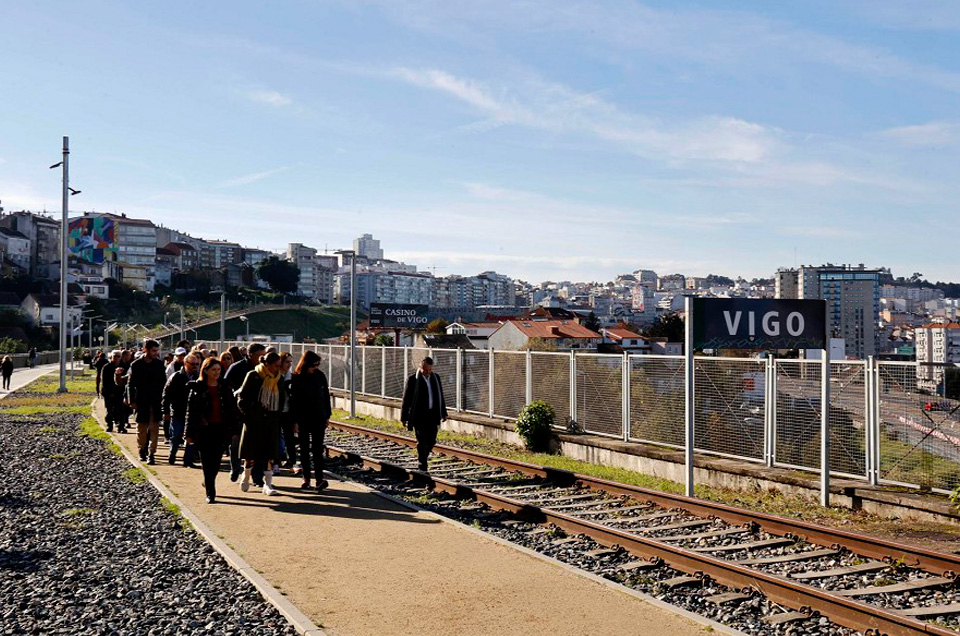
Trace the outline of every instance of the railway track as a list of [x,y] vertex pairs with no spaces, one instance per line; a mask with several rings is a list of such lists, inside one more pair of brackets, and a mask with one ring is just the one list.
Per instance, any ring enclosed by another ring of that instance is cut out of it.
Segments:
[[428,475],[417,470],[413,438],[331,421],[327,442],[329,452],[402,480],[411,479],[439,491],[474,500],[532,522],[554,525],[569,533],[586,535],[597,543],[638,557],[619,566],[626,572],[641,572],[665,565],[686,574],[662,582],[668,586],[686,586],[705,576],[730,590],[706,599],[713,604],[736,604],[756,593],[793,610],[765,618],[772,625],[800,622],[819,615],[845,627],[869,634],[960,634],[960,592],[955,584],[956,572],[960,572],[960,555],[929,551],[837,529],[525,463],[438,444]]

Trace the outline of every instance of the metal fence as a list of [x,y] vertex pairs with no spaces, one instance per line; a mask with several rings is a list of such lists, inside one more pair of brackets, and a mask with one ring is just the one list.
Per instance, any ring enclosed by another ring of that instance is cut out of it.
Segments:
[[[684,447],[685,358],[673,356],[370,347],[356,348],[356,391],[363,395],[401,399],[406,378],[415,371],[423,357],[431,354],[443,383],[448,409],[510,420],[516,418],[524,406],[534,400],[546,401],[555,410],[557,426],[628,441],[651,443],[677,449]],[[917,387],[917,363],[868,361],[831,361],[829,415],[831,473],[852,479],[949,491],[960,484],[960,402],[931,396]],[[820,471],[821,362],[813,360],[762,360],[751,358],[697,357],[694,363],[695,448],[699,452],[812,472]],[[350,389],[350,349],[348,345],[278,344],[297,359],[308,348],[320,354],[332,388]]]

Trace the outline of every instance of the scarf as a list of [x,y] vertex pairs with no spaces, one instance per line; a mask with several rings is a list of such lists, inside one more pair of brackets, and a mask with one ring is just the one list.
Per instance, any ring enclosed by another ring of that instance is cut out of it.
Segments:
[[278,384],[280,378],[279,374],[271,374],[264,364],[261,363],[256,366],[255,370],[263,381],[259,396],[260,403],[268,411],[279,411],[279,388]]

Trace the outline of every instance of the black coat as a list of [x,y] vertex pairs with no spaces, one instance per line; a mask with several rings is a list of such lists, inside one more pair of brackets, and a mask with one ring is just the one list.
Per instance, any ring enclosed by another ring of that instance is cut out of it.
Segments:
[[300,426],[313,423],[325,425],[332,415],[331,399],[327,379],[324,373],[318,369],[311,373],[304,372],[294,375],[291,384],[290,405],[296,421]]
[[222,381],[226,382],[235,392],[240,389],[248,373],[254,369],[254,366],[248,357],[233,363],[222,377]]
[[167,381],[164,387],[162,395],[162,414],[165,416],[169,415],[173,418],[181,420],[186,417],[188,401],[188,385],[191,381],[185,370],[181,369],[172,375]]
[[101,374],[100,394],[106,399],[119,399],[123,393],[123,389],[116,384],[116,371],[120,365],[109,361],[101,370]]
[[14,369],[14,363],[10,360],[5,360],[0,367],[0,373],[5,377],[9,377],[13,375]]
[[[209,419],[211,408],[211,401],[209,392],[206,384],[202,384],[198,381],[191,381],[185,384],[187,395],[186,422],[184,432],[184,437],[195,441],[211,431]],[[221,422],[213,433],[222,436],[225,443],[231,436],[239,434],[238,415],[235,398],[231,389],[226,383],[220,382],[217,387],[220,400]]]
[[428,389],[426,384],[427,380],[418,369],[415,374],[411,375],[406,382],[401,412],[401,421],[409,428],[415,428],[421,426],[438,426],[440,421],[447,418],[446,404],[443,395],[442,383],[437,373],[432,373],[430,377],[433,382],[433,409],[428,407]]
[[142,423],[159,422],[162,417],[162,393],[167,379],[163,362],[158,359],[148,360],[146,356],[131,362],[127,384],[127,394],[130,405],[136,407],[136,423]]

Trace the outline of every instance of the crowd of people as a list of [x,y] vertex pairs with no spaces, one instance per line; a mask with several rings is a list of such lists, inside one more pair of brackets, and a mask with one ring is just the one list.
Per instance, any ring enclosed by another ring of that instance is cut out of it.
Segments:
[[244,492],[256,485],[266,496],[278,494],[272,481],[275,473],[282,470],[302,476],[301,488],[321,492],[329,486],[324,477],[324,434],[332,412],[330,392],[319,354],[307,350],[293,369],[293,357],[259,343],[218,353],[201,343],[191,347],[189,341],[181,341],[172,353],[161,359],[159,342],[146,340],[141,351],[119,350],[98,354],[90,361],[96,372],[96,391],[105,403],[107,431],[125,433],[135,423],[140,460],[153,466],[161,433],[169,447],[168,463],[176,464],[181,450],[183,467],[202,468],[207,503],[216,501],[216,481],[224,455],[229,455],[230,477]]

